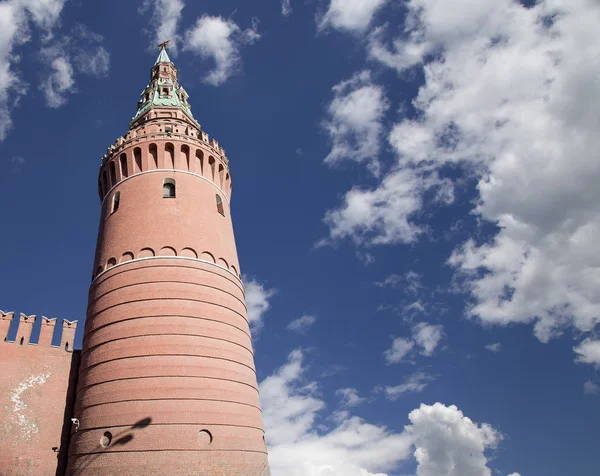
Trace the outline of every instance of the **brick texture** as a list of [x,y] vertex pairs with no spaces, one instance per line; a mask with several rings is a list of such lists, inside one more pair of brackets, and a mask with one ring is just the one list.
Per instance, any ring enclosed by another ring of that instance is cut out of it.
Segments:
[[[65,351],[65,345],[72,349],[76,323],[65,324],[64,329],[58,328],[57,333],[62,331],[61,346],[51,347],[56,321],[20,314],[16,339],[12,343],[6,339],[0,343],[0,445],[0,476],[48,475],[63,474],[65,469],[78,358],[78,352]],[[0,315],[0,335],[6,336],[12,319],[18,319],[12,313]],[[37,344],[29,341],[35,320],[40,320],[40,336]]]

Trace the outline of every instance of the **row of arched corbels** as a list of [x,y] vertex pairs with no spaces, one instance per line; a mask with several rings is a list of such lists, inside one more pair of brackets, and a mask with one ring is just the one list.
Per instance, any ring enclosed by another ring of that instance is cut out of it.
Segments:
[[241,280],[241,275],[236,266],[230,264],[223,258],[215,259],[214,255],[207,250],[199,254],[193,249],[188,247],[184,248],[178,253],[175,248],[167,246],[162,248],[157,252],[151,248],[142,248],[135,256],[133,252],[126,252],[119,258],[113,257],[109,258],[105,264],[98,265],[94,273],[93,280],[100,274],[116,265],[137,259],[144,258],[151,258],[156,256],[165,257],[183,257],[197,259],[215,264],[230,271]]
[[188,171],[202,176],[212,181],[229,197],[231,190],[231,180],[228,168],[220,159],[208,154],[201,148],[179,143],[164,141],[159,142],[148,142],[130,147],[115,155],[101,167],[98,186],[101,200],[105,197],[108,191],[123,179],[133,175],[151,170],[163,169]]
[[[109,146],[106,153],[103,157],[104,164],[112,155],[129,146],[133,143],[138,143],[142,140],[148,140],[157,139],[157,136],[177,136],[178,140],[189,142],[199,145],[211,150],[215,156],[221,157],[224,162],[228,165],[228,160],[224,150],[214,138],[209,138],[208,134],[200,129],[199,124],[194,120],[185,116],[181,111],[171,110],[153,109],[149,113],[138,119],[132,124],[130,129],[124,137],[119,137],[113,145]],[[169,132],[166,130],[169,125],[173,126]]]

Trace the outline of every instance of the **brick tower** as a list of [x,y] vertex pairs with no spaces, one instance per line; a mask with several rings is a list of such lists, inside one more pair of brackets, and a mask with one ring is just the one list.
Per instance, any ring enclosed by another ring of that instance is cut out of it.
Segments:
[[90,289],[74,415],[79,425],[70,443],[67,475],[182,475],[263,476],[269,474],[267,455],[248,320],[230,212],[231,181],[227,157],[216,141],[208,138],[192,115],[186,91],[179,85],[177,70],[162,45],[159,57],[152,68],[150,84],[144,89],[128,133],[107,150],[100,169],[98,185],[102,206],[92,285]]

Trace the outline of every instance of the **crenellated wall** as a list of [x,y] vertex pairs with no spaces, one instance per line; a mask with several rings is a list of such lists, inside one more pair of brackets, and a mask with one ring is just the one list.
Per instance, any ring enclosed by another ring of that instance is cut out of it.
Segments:
[[[65,470],[69,436],[73,411],[76,380],[80,352],[73,352],[73,343],[77,322],[39,317],[0,311],[0,335],[5,336],[0,344],[0,449],[0,472],[1,476],[48,475],[63,475]],[[38,341],[31,335],[37,322],[40,331]]]

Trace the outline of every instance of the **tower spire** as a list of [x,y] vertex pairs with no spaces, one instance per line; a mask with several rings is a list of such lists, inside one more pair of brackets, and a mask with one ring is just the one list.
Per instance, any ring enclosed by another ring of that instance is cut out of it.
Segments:
[[155,117],[162,115],[167,112],[177,114],[177,112],[183,113],[183,119],[190,125],[200,130],[200,125],[195,119],[192,113],[190,104],[188,101],[188,95],[184,88],[178,83],[178,73],[177,69],[169,57],[166,48],[172,40],[168,40],[158,45],[160,52],[156,61],[151,70],[150,82],[142,92],[137,111],[130,124],[130,129],[135,128],[144,118]]
[[163,42],[157,46],[160,50],[160,52],[155,64],[156,65],[160,63],[172,63],[167,53],[166,48],[169,44],[170,44],[171,40],[168,40]]

